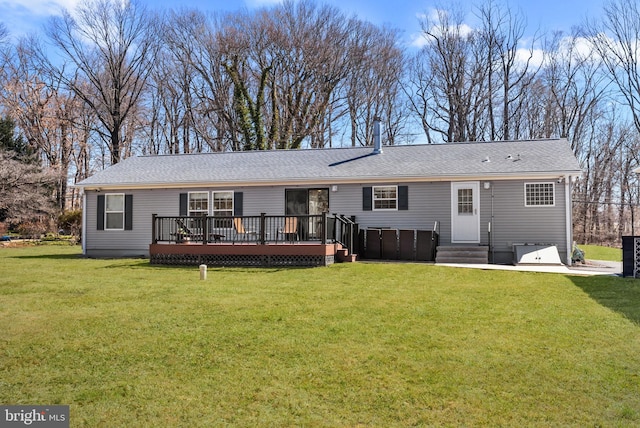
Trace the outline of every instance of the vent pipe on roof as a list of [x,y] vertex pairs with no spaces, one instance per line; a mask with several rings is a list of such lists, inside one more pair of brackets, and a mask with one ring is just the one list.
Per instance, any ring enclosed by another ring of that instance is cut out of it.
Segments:
[[380,119],[376,117],[375,119],[374,117],[374,145],[373,154],[381,154],[383,153],[382,148],[381,138]]

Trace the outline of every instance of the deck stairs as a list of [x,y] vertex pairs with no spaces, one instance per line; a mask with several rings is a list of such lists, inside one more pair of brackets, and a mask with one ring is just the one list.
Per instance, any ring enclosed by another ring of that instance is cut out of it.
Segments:
[[476,264],[485,264],[489,263],[489,246],[473,245],[448,245],[446,246],[438,246],[436,254],[436,263],[453,263]]
[[348,250],[349,249],[343,248],[336,250],[336,261],[339,262],[347,262],[349,263],[357,261],[357,254],[350,254]]

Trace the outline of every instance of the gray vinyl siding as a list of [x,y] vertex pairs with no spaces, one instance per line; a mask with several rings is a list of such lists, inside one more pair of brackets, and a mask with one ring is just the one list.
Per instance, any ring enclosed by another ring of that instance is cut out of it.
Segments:
[[[98,231],[96,222],[97,192],[86,191],[86,254],[90,256],[148,256],[148,249],[152,239],[152,214],[163,216],[179,216],[179,194],[191,191],[209,191],[213,190],[243,192],[243,215],[283,215],[285,210],[285,189],[298,187],[331,189],[331,185],[313,186],[278,186],[240,187],[138,190],[113,192],[133,195],[133,231]],[[489,245],[488,224],[492,222],[493,251],[495,262],[508,263],[512,261],[512,244],[520,242],[527,243],[552,243],[557,245],[562,260],[566,262],[566,237],[564,184],[555,183],[555,207],[524,207],[524,180],[493,181],[490,189],[485,189],[480,181],[480,228],[481,244]],[[436,221],[439,225],[440,245],[451,244],[451,181],[434,182],[401,183],[408,186],[408,210],[363,211],[362,187],[379,185],[400,185],[395,182],[382,182],[375,184],[351,184],[335,183],[337,191],[329,191],[330,214],[336,213],[355,217],[361,229],[372,227],[385,227],[397,229],[409,229],[432,230]]]
[[[540,243],[557,245],[559,254],[563,262],[567,263],[566,256],[567,250],[565,209],[566,205],[564,184],[554,182],[555,194],[555,206],[533,207],[525,207],[524,183],[551,182],[550,180],[526,180],[521,181],[498,181],[492,182],[493,192],[493,216],[492,227],[493,249],[496,263],[509,263],[513,261],[513,243]],[[486,226],[491,217],[491,190],[484,190],[481,185],[482,205],[482,215],[481,224],[485,226],[482,230],[483,241],[487,242],[488,237]]]
[[[149,195],[154,192],[149,190],[123,191],[118,190],[113,192],[106,191],[99,193],[93,191],[85,193],[86,203],[86,230],[84,230],[86,243],[85,254],[89,256],[103,257],[134,256],[148,256],[148,246],[151,241],[151,214],[144,216],[146,201],[150,199],[141,195]],[[133,195],[132,209],[133,207],[132,230],[97,230],[97,195],[108,193],[121,193]],[[155,195],[159,196],[159,192],[155,190]]]
[[[408,199],[409,209],[405,211],[399,210],[362,211],[362,189],[366,185],[338,185],[338,191],[330,193],[330,202],[331,212],[349,215],[355,215],[360,228],[378,227],[400,229],[410,229],[433,230],[435,220],[439,222],[441,231],[445,231],[449,240],[450,232],[449,198],[450,190],[448,182],[429,182],[425,183],[402,183],[408,186]],[[399,185],[394,182],[384,182],[377,184],[366,184],[367,187]]]
[[[238,191],[243,192],[243,199],[244,215],[259,215],[264,212],[273,215],[282,215],[284,211],[284,190],[280,187],[269,186],[260,188],[219,188],[213,189],[208,187],[184,189],[164,189],[117,191],[112,193],[123,193],[133,195],[133,228],[129,231],[97,230],[97,193],[93,191],[85,192],[86,202],[86,246],[85,255],[99,257],[140,256],[147,257],[149,246],[152,240],[152,215],[165,216],[179,216],[179,197],[180,193],[200,191]],[[107,194],[112,192],[105,191],[101,194]]]

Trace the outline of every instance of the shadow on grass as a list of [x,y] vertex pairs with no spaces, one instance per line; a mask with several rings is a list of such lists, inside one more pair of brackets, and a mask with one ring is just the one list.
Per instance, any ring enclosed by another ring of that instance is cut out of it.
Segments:
[[[115,262],[101,267],[103,269],[131,268],[136,269],[161,270],[174,270],[199,271],[199,265],[154,265],[150,264],[149,260],[145,258],[133,261],[130,259],[110,259]],[[295,266],[273,267],[262,267],[258,266],[254,267],[232,266],[208,266],[207,270],[210,273],[221,271],[241,273],[275,273],[285,271],[314,269],[314,267]]]
[[98,268],[103,269],[111,269],[115,268],[120,269],[126,268],[141,269],[155,268],[155,266],[151,265],[148,259],[140,258],[142,259],[92,259],[95,260],[106,260],[114,262],[100,267]]
[[84,256],[80,254],[45,254],[41,255],[29,255],[11,256],[7,258],[24,259],[26,260],[31,259],[42,259],[57,260],[80,259],[84,258]]
[[572,281],[593,299],[601,305],[619,313],[640,327],[640,281],[635,279],[630,278],[594,276],[586,277],[582,277],[574,276]]

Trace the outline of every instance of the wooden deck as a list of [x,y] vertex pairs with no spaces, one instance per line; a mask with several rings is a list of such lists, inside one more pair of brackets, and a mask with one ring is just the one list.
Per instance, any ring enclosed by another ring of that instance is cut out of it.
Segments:
[[218,217],[204,216],[190,217],[186,216],[166,217],[152,216],[153,238],[149,247],[150,263],[161,265],[198,265],[203,264],[215,266],[326,266],[338,261],[354,261],[356,256],[352,253],[357,232],[357,225],[343,216],[328,218],[326,213],[318,215],[280,216],[268,216],[264,213],[258,216]]
[[205,264],[211,266],[326,266],[332,264],[336,261],[336,255],[343,247],[335,243],[325,244],[314,242],[299,242],[293,244],[287,243],[269,244],[243,243],[214,243],[204,244],[198,243],[150,244],[149,251],[151,264],[162,265],[196,265]]

